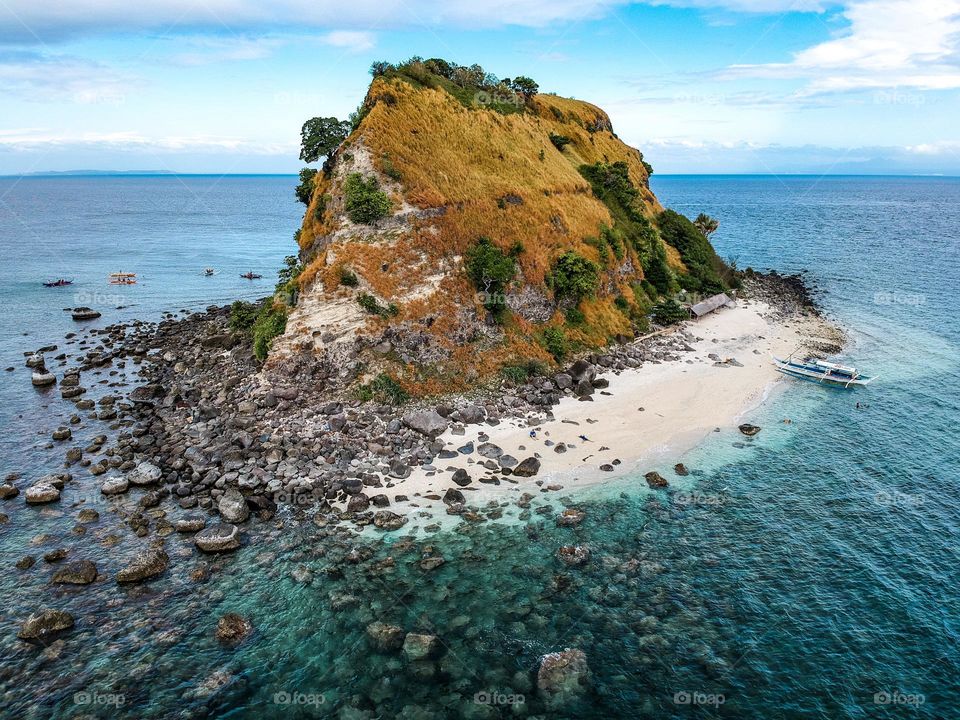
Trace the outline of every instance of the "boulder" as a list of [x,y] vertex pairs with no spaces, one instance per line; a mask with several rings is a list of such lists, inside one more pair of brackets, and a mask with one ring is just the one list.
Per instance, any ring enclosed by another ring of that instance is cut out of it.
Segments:
[[449,421],[434,410],[423,410],[405,415],[402,420],[404,425],[415,431],[427,436],[431,438],[435,438],[444,432],[449,426]]
[[750,437],[754,436],[760,432],[761,427],[747,423],[739,425],[739,431],[746,436]]
[[573,527],[579,525],[585,518],[585,512],[576,508],[566,508],[557,518],[557,525],[561,527]]
[[470,484],[472,480],[471,477],[466,470],[461,468],[456,470],[453,474],[452,481],[460,487],[464,487]]
[[220,499],[218,503],[218,510],[224,521],[233,524],[238,524],[248,520],[250,513],[246,498],[235,488],[229,488]]
[[25,499],[28,504],[41,504],[53,502],[60,499],[60,490],[50,482],[39,482],[25,490]]
[[92,561],[86,560],[78,560],[69,563],[56,571],[52,578],[52,583],[64,584],[86,585],[95,581],[98,575],[97,567]]
[[386,652],[398,650],[404,645],[405,633],[403,629],[397,626],[377,621],[370,624],[366,627],[366,632],[368,637],[375,648],[381,651]]
[[158,482],[162,476],[162,472],[159,467],[149,462],[142,462],[128,475],[128,479],[131,484],[137,486],[145,486],[154,484]]
[[163,549],[158,547],[147,550],[141,553],[129,564],[118,572],[116,577],[117,583],[133,583],[140,582],[159,575],[165,571],[169,565],[169,557]]
[[444,504],[451,505],[458,504],[462,505],[465,504],[465,498],[462,492],[453,488],[448,488],[443,496],[442,501]]
[[237,613],[231,612],[220,617],[215,632],[216,639],[222,644],[231,647],[235,647],[248,637],[252,631],[253,627],[249,620]]
[[218,524],[204,529],[194,537],[194,543],[202,552],[213,553],[226,552],[234,550],[240,547],[240,536],[239,529],[236,525],[228,524]]
[[579,546],[563,546],[557,550],[557,556],[560,561],[569,566],[579,567],[590,561],[590,552],[587,547]]
[[19,494],[19,489],[11,483],[3,483],[0,487],[0,499],[5,500],[15,497]]
[[656,471],[652,471],[645,474],[644,477],[650,488],[657,489],[668,487],[668,481],[664,478]]
[[61,632],[74,627],[74,617],[69,613],[64,611],[47,609],[30,615],[22,625],[17,637],[23,640],[36,640],[44,642]]
[[196,515],[192,515],[179,519],[175,524],[175,528],[178,533],[185,533],[198,532],[204,529],[206,525],[206,520],[204,517]]
[[347,512],[354,513],[364,512],[370,507],[370,500],[367,495],[360,493],[350,497],[347,504]]
[[125,477],[117,475],[108,478],[101,487],[101,494],[109,496],[125,493],[129,488],[129,482]]
[[513,469],[513,475],[521,477],[531,477],[536,475],[539,471],[541,464],[538,458],[532,457],[528,457],[522,461],[515,467]]
[[683,463],[677,463],[674,467],[675,473],[679,476],[687,476],[689,473],[689,471]]
[[375,527],[385,530],[397,530],[408,522],[407,518],[390,511],[382,510],[374,513],[374,523]]
[[439,654],[442,646],[437,636],[418,633],[408,633],[403,642],[403,652],[407,659],[411,661],[427,660]]
[[568,373],[572,379],[574,384],[584,381],[591,383],[596,377],[597,371],[595,366],[583,359],[576,361],[571,367]]
[[571,701],[582,695],[588,689],[590,682],[590,674],[585,653],[581,650],[568,648],[560,652],[551,653],[541,657],[537,678],[537,688],[546,706],[552,710],[558,710]]
[[465,424],[475,424],[482,423],[486,418],[486,410],[482,407],[475,404],[469,404],[459,409],[457,412],[458,419]]

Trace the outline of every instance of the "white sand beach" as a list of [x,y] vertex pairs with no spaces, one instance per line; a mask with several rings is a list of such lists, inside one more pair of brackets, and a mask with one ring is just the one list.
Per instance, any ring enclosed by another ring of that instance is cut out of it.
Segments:
[[[799,315],[789,319],[776,318],[770,306],[758,301],[740,301],[736,307],[726,308],[677,330],[689,333],[691,351],[681,352],[679,359],[602,375],[610,386],[593,394],[593,401],[584,402],[570,395],[552,409],[552,418],[542,414],[495,424],[467,425],[463,436],[449,430],[439,438],[453,451],[472,441],[475,447],[486,440],[518,460],[534,456],[541,461],[540,471],[533,477],[500,476],[501,485],[479,484],[479,477],[496,475],[478,464],[487,460],[476,452],[434,462],[438,472],[416,468],[408,479],[395,481],[388,494],[409,496],[410,502],[396,502],[391,509],[401,512],[421,509],[437,502],[447,488],[456,487],[451,480],[452,470],[464,468],[474,480],[463,492],[469,505],[558,485],[567,491],[631,473],[666,470],[717,428],[731,428],[749,420],[749,413],[767,398],[777,383],[791,382],[775,370],[770,356],[786,356],[801,347],[812,348],[817,342],[838,342],[839,331],[821,318]],[[555,452],[559,443],[566,444],[566,452]],[[613,465],[613,469],[600,470],[601,465]]]

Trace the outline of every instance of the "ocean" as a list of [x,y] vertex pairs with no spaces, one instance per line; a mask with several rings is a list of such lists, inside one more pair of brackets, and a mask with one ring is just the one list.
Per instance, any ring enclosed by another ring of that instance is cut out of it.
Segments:
[[[722,431],[681,459],[694,471],[668,492],[651,492],[641,478],[628,477],[569,499],[588,514],[578,528],[557,528],[550,519],[463,526],[427,540],[447,561],[429,573],[418,567],[424,542],[368,539],[368,562],[343,562],[348,551],[311,522],[274,530],[229,558],[197,558],[187,539],[168,537],[171,571],[140,589],[118,588],[111,575],[142,542],[114,526],[108,503],[88,494],[102,518],[80,535],[69,495],[54,509],[23,508],[22,498],[3,502],[0,637],[0,716],[14,718],[443,718],[552,717],[605,718],[960,718],[960,444],[955,426],[960,406],[960,178],[653,176],[652,187],[664,205],[692,216],[705,211],[722,222],[713,244],[742,268],[804,272],[826,312],[850,334],[843,358],[880,378],[867,389],[848,393],[794,381],[749,418],[764,429],[753,439]],[[48,447],[50,431],[62,422],[62,401],[31,388],[22,353],[77,330],[63,307],[100,303],[101,325],[268,294],[299,220],[293,177],[0,178],[0,249],[3,253],[0,326],[2,373],[0,469],[31,479],[51,471],[64,450]],[[592,677],[582,701],[557,709],[545,708],[533,685],[539,656],[570,647],[584,650]],[[73,591],[52,589],[44,561],[24,572],[12,567],[18,558],[60,547],[96,561],[106,579]],[[438,635],[443,646],[436,662],[412,663],[371,649],[365,628],[375,620]],[[36,649],[14,637],[24,617],[41,606],[73,612],[78,626],[60,642]],[[255,633],[236,649],[223,648],[213,636],[218,617],[232,610],[250,619]],[[589,546],[591,562],[569,569],[554,557],[568,543]],[[134,270],[143,280],[129,289],[106,285],[108,272]],[[48,289],[38,283],[59,277],[76,279],[72,287]],[[187,577],[200,563],[210,567],[205,583]],[[265,276],[257,285],[238,277],[249,268]]]

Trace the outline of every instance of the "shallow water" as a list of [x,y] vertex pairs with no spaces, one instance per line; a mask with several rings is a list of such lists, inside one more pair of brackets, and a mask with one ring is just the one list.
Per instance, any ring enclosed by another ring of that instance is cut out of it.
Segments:
[[[199,558],[185,538],[168,537],[171,571],[139,590],[117,588],[111,576],[142,542],[123,530],[120,546],[106,549],[98,541],[115,530],[107,503],[97,499],[101,519],[82,537],[71,534],[85,481],[76,481],[53,511],[22,507],[22,498],[3,505],[11,520],[0,531],[5,572],[0,580],[5,606],[0,627],[0,715],[31,718],[112,717],[349,718],[516,717],[945,718],[960,715],[960,572],[958,562],[960,447],[953,429],[960,403],[960,328],[947,303],[957,301],[960,180],[887,178],[654,178],[654,188],[665,204],[692,215],[705,210],[723,222],[715,241],[723,256],[736,252],[741,266],[808,269],[830,314],[852,331],[847,357],[881,377],[872,388],[852,394],[794,382],[749,418],[764,429],[752,440],[725,429],[682,459],[695,473],[683,480],[662,469],[675,487],[655,494],[631,477],[567,500],[588,512],[583,526],[565,529],[535,512],[525,521],[462,527],[404,547],[402,536],[368,541],[370,559],[343,563],[344,548],[312,523],[293,523],[226,559]],[[569,647],[584,649],[592,672],[592,688],[579,704],[547,710],[531,685],[540,655]],[[11,567],[16,558],[62,546],[96,561],[106,579],[66,594],[50,589],[44,561],[22,574]],[[437,662],[417,665],[370,649],[364,629],[374,619],[439,635],[444,650]],[[62,644],[37,649],[14,638],[23,616],[40,605],[68,609],[78,623]],[[256,626],[252,637],[236,649],[224,649],[212,636],[219,615],[239,611]],[[554,554],[564,544],[586,544],[593,556],[583,569],[565,567]],[[437,570],[423,571],[417,563],[429,543],[448,561]],[[289,187],[260,187],[265,206],[281,208]],[[169,309],[212,301],[194,291],[169,301]],[[30,438],[34,428],[5,417],[14,437]],[[275,238],[274,266],[286,251],[287,229]],[[210,564],[210,581],[192,582],[190,571]],[[6,407],[26,407],[29,395],[6,394]],[[24,469],[5,444],[3,466]],[[333,565],[344,567],[342,580],[326,574]],[[28,546],[42,532],[54,536],[46,543]]]

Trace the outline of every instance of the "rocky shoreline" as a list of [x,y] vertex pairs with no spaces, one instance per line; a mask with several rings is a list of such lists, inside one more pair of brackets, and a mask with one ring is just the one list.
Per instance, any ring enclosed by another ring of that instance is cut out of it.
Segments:
[[[565,371],[516,385],[505,381],[433,404],[402,408],[354,399],[346,385],[361,372],[359,364],[319,378],[316,367],[300,377],[281,377],[262,369],[253,357],[248,340],[229,329],[229,307],[210,307],[204,312],[154,323],[137,322],[90,331],[96,347],[86,348],[73,367],[64,370],[59,391],[68,399],[89,419],[109,423],[113,433],[100,435],[88,446],[67,449],[64,468],[22,489],[27,504],[58,502],[63,487],[81,473],[94,475],[101,495],[117,501],[120,517],[140,537],[196,532],[195,546],[203,552],[227,552],[241,546],[244,526],[252,519],[269,521],[282,506],[301,519],[327,526],[345,522],[356,528],[400,529],[408,518],[392,509],[398,503],[418,503],[403,493],[402,482],[414,468],[444,474],[444,461],[459,454],[476,454],[478,473],[451,472],[449,491],[427,500],[442,500],[450,513],[476,523],[502,516],[500,505],[470,506],[460,489],[475,482],[499,484],[537,475],[540,464],[536,457],[513,458],[492,444],[468,444],[454,451],[435,439],[446,430],[462,435],[467,424],[495,426],[506,420],[550,416],[550,409],[566,395],[588,400],[608,384],[602,375],[676,359],[689,349],[691,335],[683,327],[626,343],[576,361]],[[764,300],[783,318],[820,313],[799,276],[748,273],[743,295]],[[85,398],[81,380],[93,369],[135,370],[139,384],[125,396],[111,392],[95,402]],[[10,499],[21,493],[19,478],[11,475],[0,488],[0,496]],[[61,443],[71,438],[66,425],[53,435]],[[121,501],[133,488],[139,490],[135,504]],[[40,350],[27,361],[43,363]],[[62,352],[56,359],[66,365],[69,356]],[[824,355],[840,347],[822,347]]]

